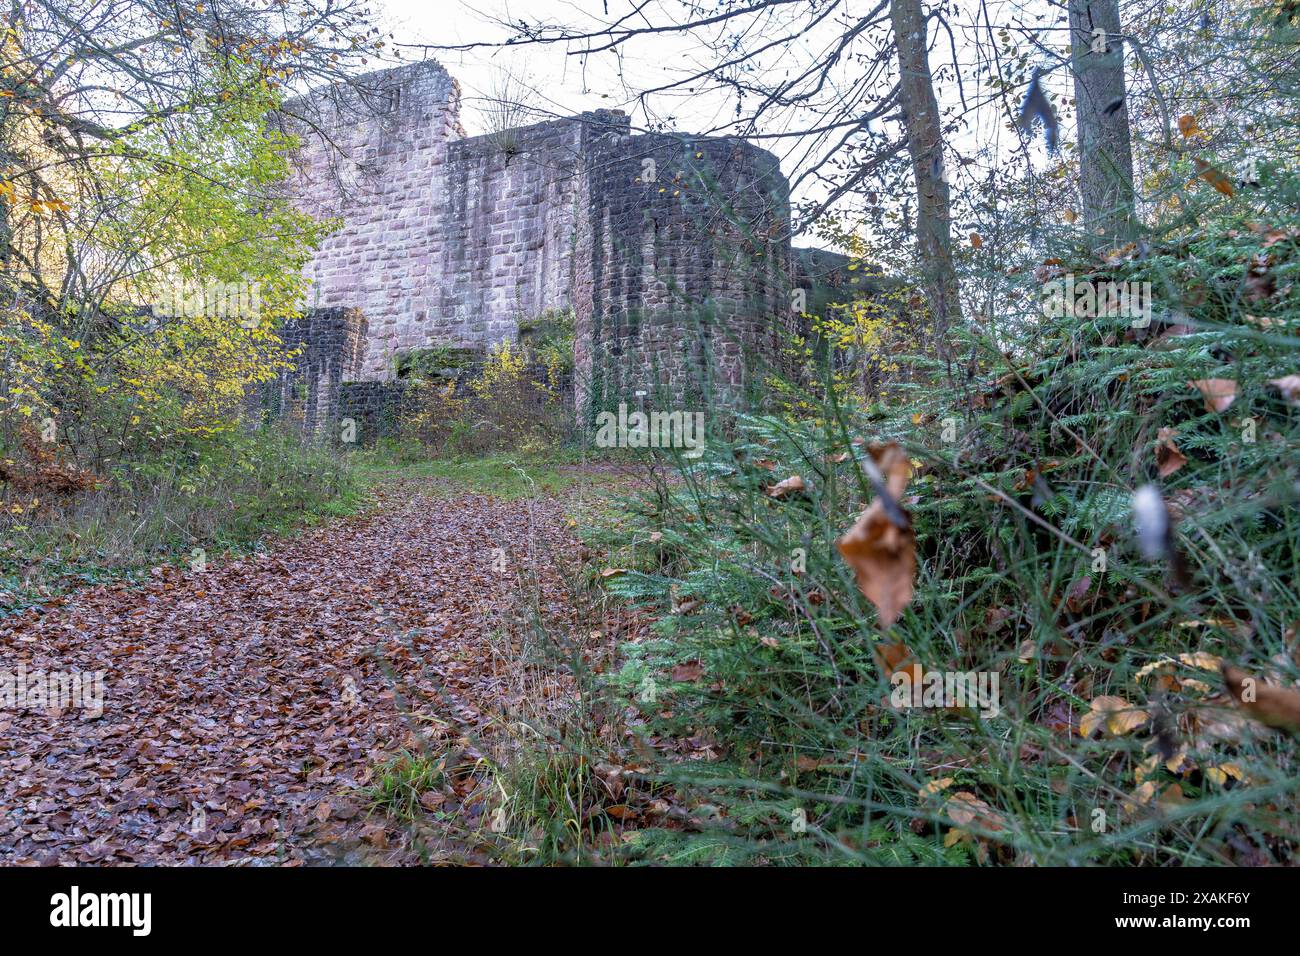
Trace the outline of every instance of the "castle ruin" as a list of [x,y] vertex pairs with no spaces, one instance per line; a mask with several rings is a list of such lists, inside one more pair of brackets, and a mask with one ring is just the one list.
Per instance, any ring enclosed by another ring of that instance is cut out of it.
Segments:
[[[574,323],[576,403],[589,414],[640,392],[678,403],[737,395],[748,386],[748,359],[776,354],[791,314],[792,260],[788,185],[775,156],[740,139],[633,133],[625,114],[603,110],[469,138],[460,124],[460,86],[439,64],[429,61],[372,74],[286,102],[286,125],[302,139],[292,186],[295,201],[317,218],[339,217],[343,227],[325,241],[308,268],[312,313],[292,330],[308,338],[319,325],[333,344],[315,347],[307,381],[317,392],[340,382],[387,382],[397,376],[401,355],[438,347],[480,349],[520,335],[521,325],[547,315],[570,314]],[[317,393],[308,406],[328,401]],[[329,417],[323,406],[312,418]]]

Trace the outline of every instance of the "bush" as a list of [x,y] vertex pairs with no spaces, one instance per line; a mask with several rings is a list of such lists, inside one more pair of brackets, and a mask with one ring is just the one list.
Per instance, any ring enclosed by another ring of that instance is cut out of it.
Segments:
[[[842,402],[830,361],[786,413],[743,418],[735,441],[711,444],[703,461],[667,460],[671,476],[626,510],[620,527],[588,535],[605,554],[609,591],[655,614],[651,638],[625,646],[623,667],[608,681],[637,712],[640,737],[658,754],[657,773],[693,814],[693,826],[645,832],[634,844],[648,860],[738,862],[1260,864],[1293,862],[1300,837],[1294,814],[1296,743],[1234,704],[1218,671],[1223,663],[1283,689],[1300,679],[1300,597],[1293,584],[1300,561],[1300,414],[1296,409],[1300,346],[1298,177],[1277,177],[1246,203],[1172,221],[1143,242],[1014,269],[1022,312],[964,331],[953,352],[975,356],[968,376],[916,358],[914,380],[892,384],[887,406]],[[835,545],[876,495],[868,468],[888,440],[905,448],[915,472],[902,497],[916,540],[915,592],[898,622],[885,627]],[[1096,281],[1151,283],[1153,323],[1086,310],[1038,315],[1040,284],[1067,272]],[[902,707],[892,691],[916,670],[997,677],[1000,707]],[[1175,558],[1144,555],[1133,501],[1149,485],[1172,519]],[[798,474],[803,491],[776,493],[777,482]]]
[[224,550],[249,547],[266,535],[287,531],[319,516],[346,512],[357,502],[357,489],[345,461],[321,449],[301,446],[297,436],[269,429],[252,432],[235,430],[219,433],[190,446],[114,466],[94,489],[69,496],[43,495],[7,482],[0,498],[5,543],[0,559],[4,593],[0,601],[5,609],[19,608],[73,586],[109,577],[134,574],[160,562],[210,560]]

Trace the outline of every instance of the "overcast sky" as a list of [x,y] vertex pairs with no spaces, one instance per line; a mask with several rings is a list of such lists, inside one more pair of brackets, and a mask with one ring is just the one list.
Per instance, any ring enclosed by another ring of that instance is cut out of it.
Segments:
[[[535,119],[604,107],[626,109],[637,128],[657,127],[695,133],[721,130],[735,112],[735,100],[721,93],[684,95],[656,100],[654,115],[647,115],[639,106],[634,93],[660,84],[684,70],[709,66],[692,37],[663,34],[637,38],[622,48],[619,57],[606,54],[584,62],[557,44],[504,50],[442,51],[430,54],[408,48],[401,51],[405,60],[434,56],[460,81],[464,100],[462,119],[470,134],[484,131],[487,120],[482,113],[506,75],[530,90],[530,102],[540,112]],[[494,20],[542,22],[591,27],[627,13],[629,0],[374,0],[375,10],[398,44],[455,44],[506,39],[511,32]],[[1006,130],[1006,117],[992,109],[973,109],[967,116],[967,129],[949,142],[963,156],[980,147],[1018,146],[1019,136]],[[825,32],[771,52],[762,64],[774,77],[808,64],[816,52],[840,35],[834,23],[827,21]],[[972,23],[981,0],[961,0],[952,20],[967,93],[975,90],[976,50],[970,39]],[[1061,16],[1043,0],[984,0],[996,24],[1017,8],[1024,23],[1050,24]],[[795,172],[807,147],[796,140],[764,141],[762,145],[779,155],[787,176]],[[936,37],[932,26],[932,70],[953,61],[946,34]],[[844,9],[863,15],[875,6],[874,0],[844,0]],[[956,88],[949,82],[936,89],[942,104],[959,102]],[[856,77],[854,64],[845,63],[837,80],[847,88]],[[814,198],[820,190],[815,184],[800,190],[794,198]]]

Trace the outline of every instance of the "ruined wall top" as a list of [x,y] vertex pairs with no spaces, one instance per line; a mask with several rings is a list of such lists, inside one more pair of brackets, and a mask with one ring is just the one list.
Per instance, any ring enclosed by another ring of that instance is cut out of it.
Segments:
[[[777,328],[789,281],[788,187],[774,155],[740,139],[634,133],[624,113],[605,109],[467,138],[460,123],[460,86],[438,63],[429,61],[371,74],[285,103],[289,126],[301,139],[293,189],[300,204],[315,216],[342,218],[344,228],[326,239],[307,270],[313,288],[309,307],[359,307],[369,322],[361,379],[386,379],[396,374],[399,353],[434,347],[482,347],[517,336],[521,323],[551,313],[571,313],[575,318],[579,370],[619,391],[666,378],[681,382],[678,365],[720,362],[718,379],[737,384],[741,357]],[[711,315],[712,328],[698,328]]]

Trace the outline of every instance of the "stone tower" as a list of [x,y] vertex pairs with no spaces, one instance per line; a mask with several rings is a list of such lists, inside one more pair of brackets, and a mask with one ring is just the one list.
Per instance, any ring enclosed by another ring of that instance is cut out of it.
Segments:
[[774,156],[741,140],[633,133],[625,114],[601,111],[468,138],[459,123],[459,85],[440,65],[431,61],[378,72],[285,103],[286,125],[303,139],[291,188],[302,207],[318,217],[339,217],[344,226],[326,241],[309,267],[313,306],[360,310],[368,323],[354,378],[381,381],[394,376],[399,353],[441,346],[480,348],[518,336],[521,322],[550,313],[572,313],[575,327],[576,380],[579,408],[609,407],[645,392],[678,403],[736,394],[747,385],[748,359],[774,355],[790,313],[791,262],[788,185]]

